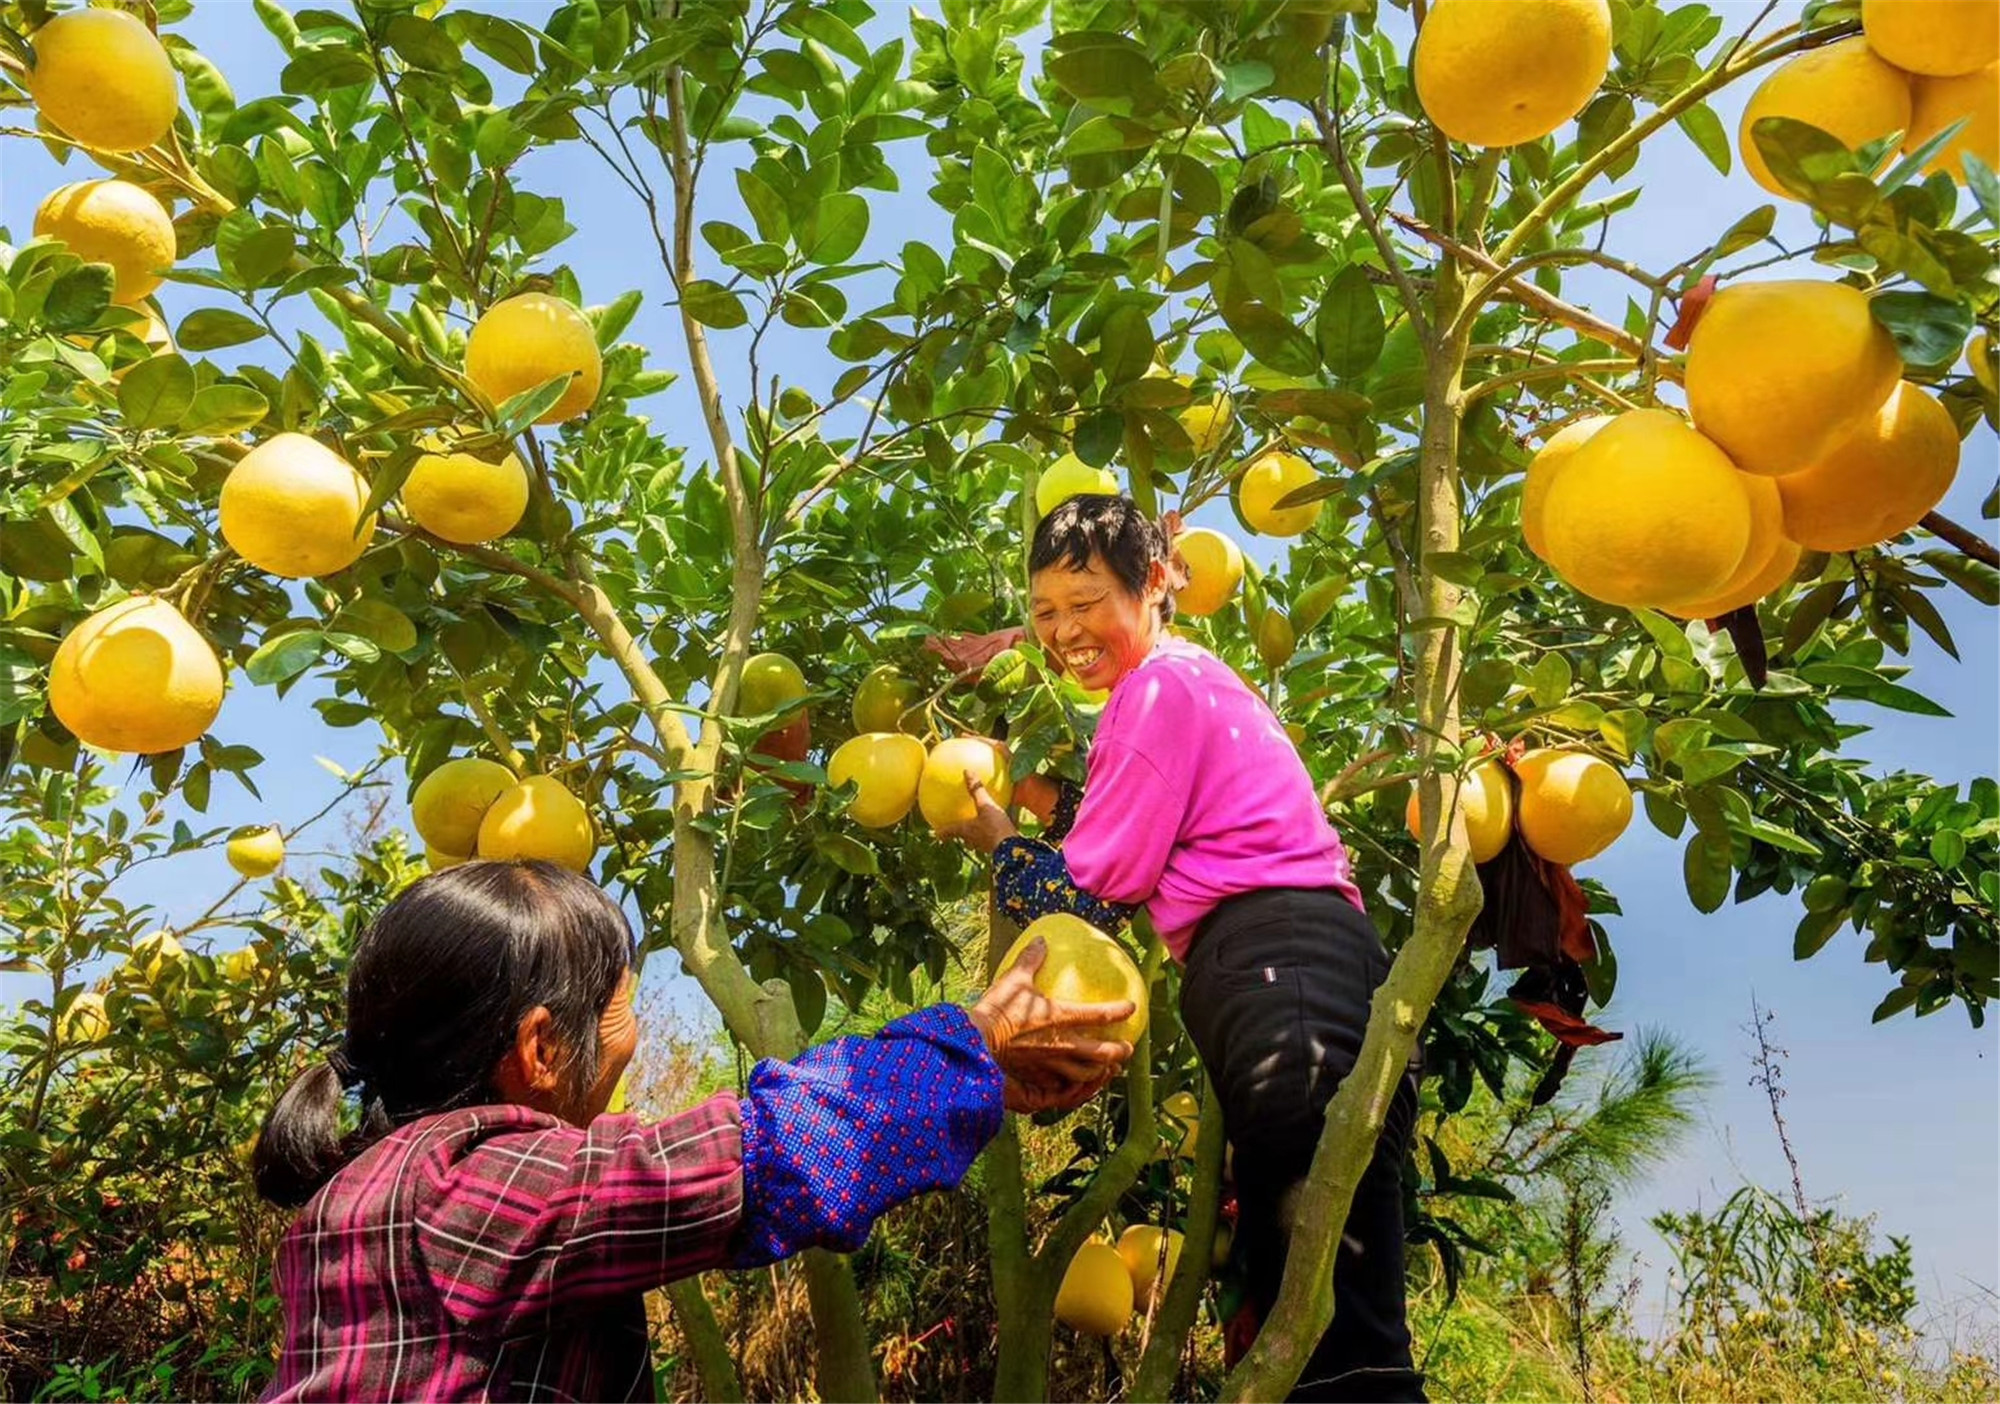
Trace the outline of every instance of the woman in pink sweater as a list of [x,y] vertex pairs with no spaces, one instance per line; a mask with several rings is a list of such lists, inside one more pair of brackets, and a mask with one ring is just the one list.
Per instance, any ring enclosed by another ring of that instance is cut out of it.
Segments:
[[[1080,495],[1061,504],[1039,525],[1030,552],[1032,626],[1042,649],[1084,688],[1111,691],[1090,748],[1085,786],[1033,775],[1017,784],[1017,801],[1043,820],[1045,841],[1026,839],[972,777],[978,817],[948,832],[993,857],[999,902],[1020,923],[1060,910],[1113,930],[1143,906],[1182,971],[1181,1015],[1221,1100],[1234,1157],[1240,1216],[1237,1238],[1258,1320],[1276,1299],[1290,1226],[1282,1220],[1285,1194],[1307,1172],[1330,1096],[1357,1059],[1373,993],[1390,965],[1305,766],[1267,703],[1210,652],[1167,632],[1180,573],[1167,533],[1123,497]],[[1423,1400],[1405,1321],[1401,1170],[1416,1112],[1415,1074],[1399,1089],[1374,1159],[1357,1191],[1336,1262],[1334,1322],[1306,1365],[1293,1400]]]

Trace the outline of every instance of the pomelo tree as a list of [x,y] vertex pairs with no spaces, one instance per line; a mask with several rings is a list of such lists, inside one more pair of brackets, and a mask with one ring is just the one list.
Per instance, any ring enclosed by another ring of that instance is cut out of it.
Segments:
[[[39,787],[20,811],[99,804],[87,742],[144,759],[143,814],[205,810],[217,772],[254,786],[260,755],[209,726],[224,685],[310,691],[326,725],[379,727],[411,791],[451,760],[489,763],[417,813],[435,866],[479,852],[554,855],[592,872],[643,918],[649,951],[672,947],[748,1054],[796,1054],[836,1000],[912,996],[912,972],[990,968],[1017,934],[996,916],[985,951],[956,948],[943,914],[982,895],[983,869],[916,819],[850,812],[825,763],[855,731],[1007,740],[1013,768],[1076,775],[1096,706],[1027,641],[961,671],[923,642],[1024,621],[1024,548],[1044,468],[1195,517],[1205,528],[1185,630],[1244,671],[1294,731],[1397,955],[1357,1067],[1333,1102],[1300,1221],[1338,1224],[1420,1036],[1442,1115],[1551,1052],[1465,949],[1482,897],[1462,790],[1495,741],[1586,753],[1627,776],[1652,824],[1680,837],[1695,905],[1799,892],[1802,959],[1851,921],[1889,977],[1878,1018],[1960,1004],[1976,1022],[1996,990],[1996,786],[1871,773],[1840,707],[1938,710],[1899,682],[1913,626],[1950,649],[1937,592],[1997,601],[1994,548],[1936,512],[1965,435],[1992,423],[1997,186],[1979,112],[1995,73],[1909,75],[1875,53],[1852,5],[1813,5],[1796,25],[1618,0],[1518,0],[1499,34],[1464,0],[1377,10],[1368,0],[945,4],[941,18],[834,3],[571,0],[536,12],[366,0],[347,12],[254,5],[281,56],[277,93],[245,94],[176,32],[184,0],[79,45],[45,3],[13,0],[0,35],[25,139],[97,181],[9,240],[0,287],[1,400],[0,764]],[[1084,1242],[1136,1200],[1185,1219],[1186,1251],[1152,1317],[1134,1397],[1166,1397],[1199,1304],[1223,1159],[1222,1137],[1197,1137],[1189,1184],[1153,1169],[1159,1090],[1199,1088],[1160,946],[1141,936],[1153,1031],[1052,1203],[1029,1192],[1013,1124],[987,1159],[1002,1398],[1042,1398],[1058,1288]],[[1643,268],[1617,251],[1634,162],[1651,141],[1684,142],[1811,211],[1816,238],[1788,248],[1757,186],[1673,267]],[[51,1077],[90,962],[140,935],[57,898],[7,930],[11,958],[51,979],[8,1025],[22,1068]],[[1282,1299],[1227,1395],[1281,1398],[1329,1316],[1335,1234],[1297,1237]],[[808,1255],[822,1395],[874,1398],[871,1352],[848,1265]],[[629,196],[626,260],[573,264],[563,175],[584,162]],[[737,1392],[698,1283],[671,1292],[715,1398]],[[1894,74],[1878,130],[1836,131],[1852,71]],[[1614,895],[1591,883],[1594,1003],[1611,998]],[[1709,100],[1789,73],[1733,140]],[[1745,293],[1799,277],[1841,283],[1744,316]],[[156,208],[172,219],[168,306],[148,287]],[[1774,424],[1824,437],[1807,463],[1766,454]],[[1605,415],[1526,482],[1537,440]],[[1483,1191],[1434,1153],[1425,1165],[1438,1198]],[[647,306],[668,307],[672,337],[641,346],[626,333]],[[698,423],[656,413],[675,378],[691,385]],[[1455,1257],[1465,1236],[1441,1213],[1415,1233]],[[131,628],[138,608],[175,613],[186,628]]]

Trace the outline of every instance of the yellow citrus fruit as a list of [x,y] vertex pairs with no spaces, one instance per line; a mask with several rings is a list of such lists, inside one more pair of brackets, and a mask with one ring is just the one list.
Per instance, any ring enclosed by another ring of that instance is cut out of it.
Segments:
[[227,861],[236,872],[245,878],[258,879],[269,875],[281,865],[285,852],[282,834],[274,827],[266,827],[229,840],[226,847]]
[[40,114],[70,138],[99,151],[128,152],[151,146],[168,135],[179,107],[174,70],[164,47],[148,27],[132,14],[112,9],[77,8],[55,17],[34,33],[32,43],[36,63],[26,82]]
[[856,732],[920,731],[923,724],[922,715],[909,713],[923,699],[923,690],[916,680],[909,677],[895,664],[881,664],[868,671],[857,689],[851,709],[851,718]]
[[1632,793],[1622,774],[1608,763],[1590,754],[1543,749],[1524,754],[1514,769],[1520,783],[1519,824],[1524,841],[1540,857],[1568,867],[1603,853],[1624,831],[1633,815]]
[[474,326],[465,348],[466,377],[495,405],[564,374],[573,376],[563,396],[537,419],[538,424],[556,424],[581,415],[595,403],[601,384],[602,360],[590,322],[578,309],[564,300],[542,293],[525,293],[493,305]]
[[1755,122],[1768,117],[1790,117],[1832,135],[1852,150],[1910,127],[1911,97],[1909,77],[1876,55],[1859,36],[1804,53],[1782,64],[1757,89],[1746,104],[1739,129],[1739,146],[1746,169],[1766,190],[1788,199],[1800,198],[1780,184],[1767,165],[1752,133]]
[[374,537],[375,517],[361,518],[369,493],[368,484],[346,460],[307,435],[289,432],[277,435],[252,450],[231,469],[220,493],[220,524],[225,539],[238,554],[257,568],[287,578],[318,577],[342,570],[359,558]]
[[1282,668],[1295,654],[1297,641],[1296,634],[1287,613],[1271,604],[1256,628],[1255,643],[1260,661],[1268,668],[1275,669]]
[[1530,462],[1523,479],[1520,509],[1520,518],[1524,541],[1536,556],[1546,561],[1547,555],[1543,529],[1543,510],[1549,485],[1574,451],[1612,421],[1611,415],[1587,417],[1569,424],[1552,436]]
[[103,996],[93,991],[85,991],[76,997],[65,1012],[61,1026],[61,1042],[67,1044],[81,1044],[98,1042],[110,1034],[111,1026]]
[[[1147,1224],[1136,1224],[1127,1228],[1119,1238],[1116,1250],[1131,1279],[1135,1299],[1142,1302],[1153,1289],[1157,1279],[1162,1285],[1171,1282],[1181,1253],[1183,1235],[1178,1231]],[[1166,1262],[1162,1272],[1160,1260],[1164,1238]]]
[[1148,993],[1141,971],[1117,941],[1071,913],[1055,913],[1037,919],[1026,928],[1002,957],[997,974],[1011,969],[1031,942],[1040,937],[1048,944],[1043,963],[1034,974],[1035,988],[1051,1000],[1094,1004],[1128,999],[1136,1005],[1133,1014],[1118,1023],[1082,1028],[1079,1033],[1135,1044],[1148,1025]]
[[516,776],[504,765],[481,757],[461,757],[443,762],[424,777],[410,798],[413,825],[431,852],[461,861],[475,851],[482,819],[495,799],[516,784]]
[[[139,320],[127,322],[115,329],[142,342],[146,350],[138,356],[123,360],[112,367],[111,378],[114,384],[120,383],[133,366],[159,352],[176,350],[170,332],[164,321],[147,305],[133,305],[126,310],[140,314]],[[115,343],[109,342],[110,330],[72,334],[66,338],[71,344],[96,351],[109,365],[113,361]]]
[[[1513,834],[1515,810],[1513,790],[1503,762],[1491,758],[1475,767],[1462,785],[1452,777],[1444,778],[1445,794],[1448,804],[1455,793],[1465,815],[1470,850],[1475,863],[1485,863],[1500,854]],[[1411,835],[1421,841],[1420,796],[1413,791],[1406,808],[1406,824]]]
[[159,983],[181,964],[185,957],[184,948],[172,934],[164,931],[156,931],[140,939],[132,948],[122,972],[127,979],[151,985]]
[[1067,1268],[1057,1294],[1054,1310],[1056,1318],[1073,1329],[1089,1335],[1109,1337],[1121,1331],[1132,1315],[1134,1299],[1131,1275],[1116,1248],[1100,1240],[1090,1240],[1081,1246]]
[[1912,527],[1942,500],[1955,478],[1961,447],[1954,422],[1939,401],[1908,381],[1899,384],[1877,413],[1805,471],[1778,480],[1786,535],[1808,549],[1845,552],[1887,540]]
[[1903,372],[1893,338],[1871,315],[1868,296],[1848,285],[1812,279],[1732,284],[1715,295],[1690,337],[1684,385],[1693,422],[1745,472],[1777,476],[1806,468],[1884,402]]
[[739,716],[757,716],[774,712],[785,705],[806,696],[808,689],[803,673],[793,661],[779,653],[767,652],[754,655],[746,661],[740,682],[736,711]]
[[999,743],[984,737],[961,737],[942,741],[929,752],[922,772],[917,801],[924,820],[935,830],[974,819],[978,810],[964,782],[967,771],[981,782],[996,803],[1005,808],[1013,794],[1007,749]]
[[865,827],[886,827],[900,822],[915,805],[927,757],[922,741],[901,732],[868,732],[844,742],[830,757],[827,768],[829,783],[837,788],[852,781],[859,787],[847,814]]
[[1915,78],[1912,83],[1913,98],[1909,132],[1903,150],[1912,151],[1951,124],[1965,118],[1965,125],[1924,165],[1925,173],[1942,172],[1962,182],[1965,174],[1960,154],[1970,152],[1991,168],[2000,166],[2000,62],[1964,75]]
[[261,964],[257,950],[252,946],[244,946],[224,954],[218,962],[218,971],[225,981],[240,985],[253,983],[258,980],[261,972]]
[[1549,487],[1543,506],[1543,528],[1551,564],[1574,589],[1605,603],[1637,609],[1695,597],[1718,590],[1732,577],[1749,543],[1752,513],[1740,476],[1726,454],[1672,411],[1648,409],[1626,412],[1577,448]]
[[1298,536],[1311,529],[1318,519],[1324,504],[1322,499],[1296,506],[1278,507],[1278,503],[1289,494],[1318,481],[1319,476],[1305,459],[1289,452],[1273,451],[1263,454],[1243,470],[1236,487],[1238,506],[1245,520],[1260,534],[1282,537]]
[[1417,40],[1414,56],[1415,88],[1426,115],[1448,137],[1477,147],[1505,147],[1545,137],[1580,112],[1604,80],[1611,59],[1612,19],[1606,0],[1439,0],[1430,9]]
[[[1210,400],[1189,405],[1178,412],[1177,420],[1190,439],[1198,456],[1208,456],[1227,442],[1233,426],[1234,408],[1232,398],[1225,392],[1217,391]],[[1192,384],[1184,377],[1175,377],[1185,384]]]
[[[1195,1154],[1200,1128],[1198,1099],[1191,1092],[1183,1091],[1170,1096],[1161,1103],[1161,1111],[1169,1120],[1169,1128],[1179,1128],[1179,1136],[1171,1150],[1173,1156],[1190,1157]],[[1168,1153],[1167,1148],[1162,1146],[1162,1156]]]
[[1118,479],[1110,469],[1088,465],[1072,453],[1065,453],[1038,477],[1035,496],[1038,515],[1046,517],[1059,505],[1071,497],[1084,494],[1116,495],[1119,491]]
[[102,178],[58,187],[43,200],[34,217],[34,235],[59,241],[84,262],[109,264],[113,272],[113,302],[127,305],[139,302],[161,286],[164,272],[174,265],[178,240],[167,208],[146,189],[126,181]]
[[1192,528],[1177,537],[1173,544],[1189,568],[1189,583],[1174,596],[1177,612],[1197,617],[1212,615],[1233,600],[1241,585],[1245,566],[1240,548],[1231,538],[1207,528]]
[[607,1113],[623,1113],[629,1109],[629,1072],[621,1074],[610,1095],[605,1109]]
[[426,844],[424,852],[424,857],[427,867],[434,872],[443,871],[470,861],[469,855],[455,855]]
[[586,871],[596,848],[590,817],[582,802],[550,776],[530,776],[502,792],[487,809],[480,822],[476,852],[482,859],[538,859],[550,861],[580,872]]
[[146,754],[170,751],[195,741],[211,726],[220,708],[224,690],[222,666],[214,650],[171,603],[148,596],[134,596],[93,613],[62,640],[50,665],[49,701],[58,719],[85,744],[107,751]]
[[1738,478],[1751,506],[1751,536],[1736,570],[1720,589],[1698,600],[1671,602],[1666,607],[1669,613],[1688,619],[1714,619],[1760,599],[1791,575],[1802,552],[1784,536],[1782,503],[1778,485],[1782,480],[1745,474]]
[[1884,61],[1914,75],[1953,76],[1969,73],[2000,60],[2000,0],[1862,0],[1861,15],[1866,44]]
[[529,490],[527,474],[518,457],[510,452],[497,464],[465,452],[426,452],[416,462],[402,489],[402,499],[413,521],[431,534],[458,544],[480,544],[505,535],[519,523],[527,505]]

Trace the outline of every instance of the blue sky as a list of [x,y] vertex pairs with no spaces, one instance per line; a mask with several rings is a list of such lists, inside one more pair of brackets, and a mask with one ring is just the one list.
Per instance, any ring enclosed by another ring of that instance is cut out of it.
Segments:
[[[1643,1219],[1657,1209],[1716,1205],[1746,1178],[1777,1188],[1787,1177],[1761,1092],[1748,1087],[1747,1034],[1752,995],[1778,1015],[1777,1041],[1788,1049],[1786,1114],[1809,1196],[1878,1217],[1881,1230],[1913,1236],[1922,1297],[1933,1308],[2000,1280],[2000,1027],[1974,1032],[1958,1010],[1871,1027],[1868,1015],[1888,987],[1881,969],[1861,964],[1861,938],[1846,930],[1810,963],[1790,960],[1795,902],[1771,897],[1702,917],[1682,890],[1680,848],[1641,821],[1611,851],[1584,870],[1617,891],[1628,914],[1611,926],[1621,968],[1618,999],[1601,1021],[1612,1028],[1665,1027],[1707,1056],[1719,1079],[1686,1146],[1618,1207],[1628,1240],[1645,1257],[1649,1299],[1657,1299],[1663,1255]],[[1964,657],[1958,664],[1920,637],[1907,683],[1952,709],[1949,721],[1855,706],[1846,719],[1876,728],[1852,745],[1883,771],[1906,769],[1960,781],[2000,771],[2000,629],[1994,616],[1954,593],[1940,601]],[[578,235],[556,255],[576,268],[590,302],[607,302],[638,280],[650,298],[630,331],[664,367],[684,368],[685,350],[635,204],[605,167],[568,151],[527,165],[524,185],[563,198]],[[355,769],[376,753],[374,729],[327,730],[308,706],[310,684],[282,700],[237,679],[216,729],[222,740],[255,744],[268,758],[258,777],[267,805],[220,780],[209,817],[214,823],[295,822],[320,807],[337,789],[315,754]],[[1625,184],[1644,187],[1638,205],[1615,223],[1611,246],[1644,267],[1666,268],[1766,198],[1742,172],[1724,179],[1674,130],[1655,141]],[[280,53],[241,0],[205,0],[180,30],[223,68],[241,99],[275,90]],[[892,256],[907,238],[943,245],[948,222],[922,194],[928,182],[918,144],[905,142],[894,162],[905,177],[903,195],[878,198],[865,255]],[[206,908],[232,879],[217,852],[158,865],[125,896],[157,903],[167,919],[187,919]],[[23,239],[42,194],[81,171],[58,168],[37,145],[0,142],[0,222]],[[1946,513],[1993,534],[1977,507],[1994,478],[1995,440],[1982,428],[1969,443]],[[698,409],[684,380],[659,397],[654,417],[699,460],[707,457]],[[809,336],[784,332],[764,364],[789,381],[822,386],[829,378]],[[1626,296],[1613,275],[1577,278],[1570,295],[1618,321]],[[731,182],[712,165],[703,215],[744,222]],[[171,284],[163,295],[172,321],[215,297]],[[742,334],[716,334],[715,356],[725,376],[741,361]],[[1805,216],[1784,208],[1777,233],[1793,246],[1812,237]],[[1749,85],[1740,85],[1716,104],[1732,134]],[[26,994],[22,977],[0,976],[0,998]],[[1719,6],[1733,27],[1760,7]],[[1257,542],[1251,549],[1268,560],[1275,543]]]

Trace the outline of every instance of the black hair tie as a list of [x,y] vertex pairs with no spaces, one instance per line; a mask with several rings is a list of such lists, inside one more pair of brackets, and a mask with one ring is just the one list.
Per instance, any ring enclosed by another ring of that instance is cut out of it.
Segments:
[[363,1075],[340,1049],[333,1049],[326,1056],[326,1061],[335,1073],[343,1089],[352,1089],[363,1081]]

